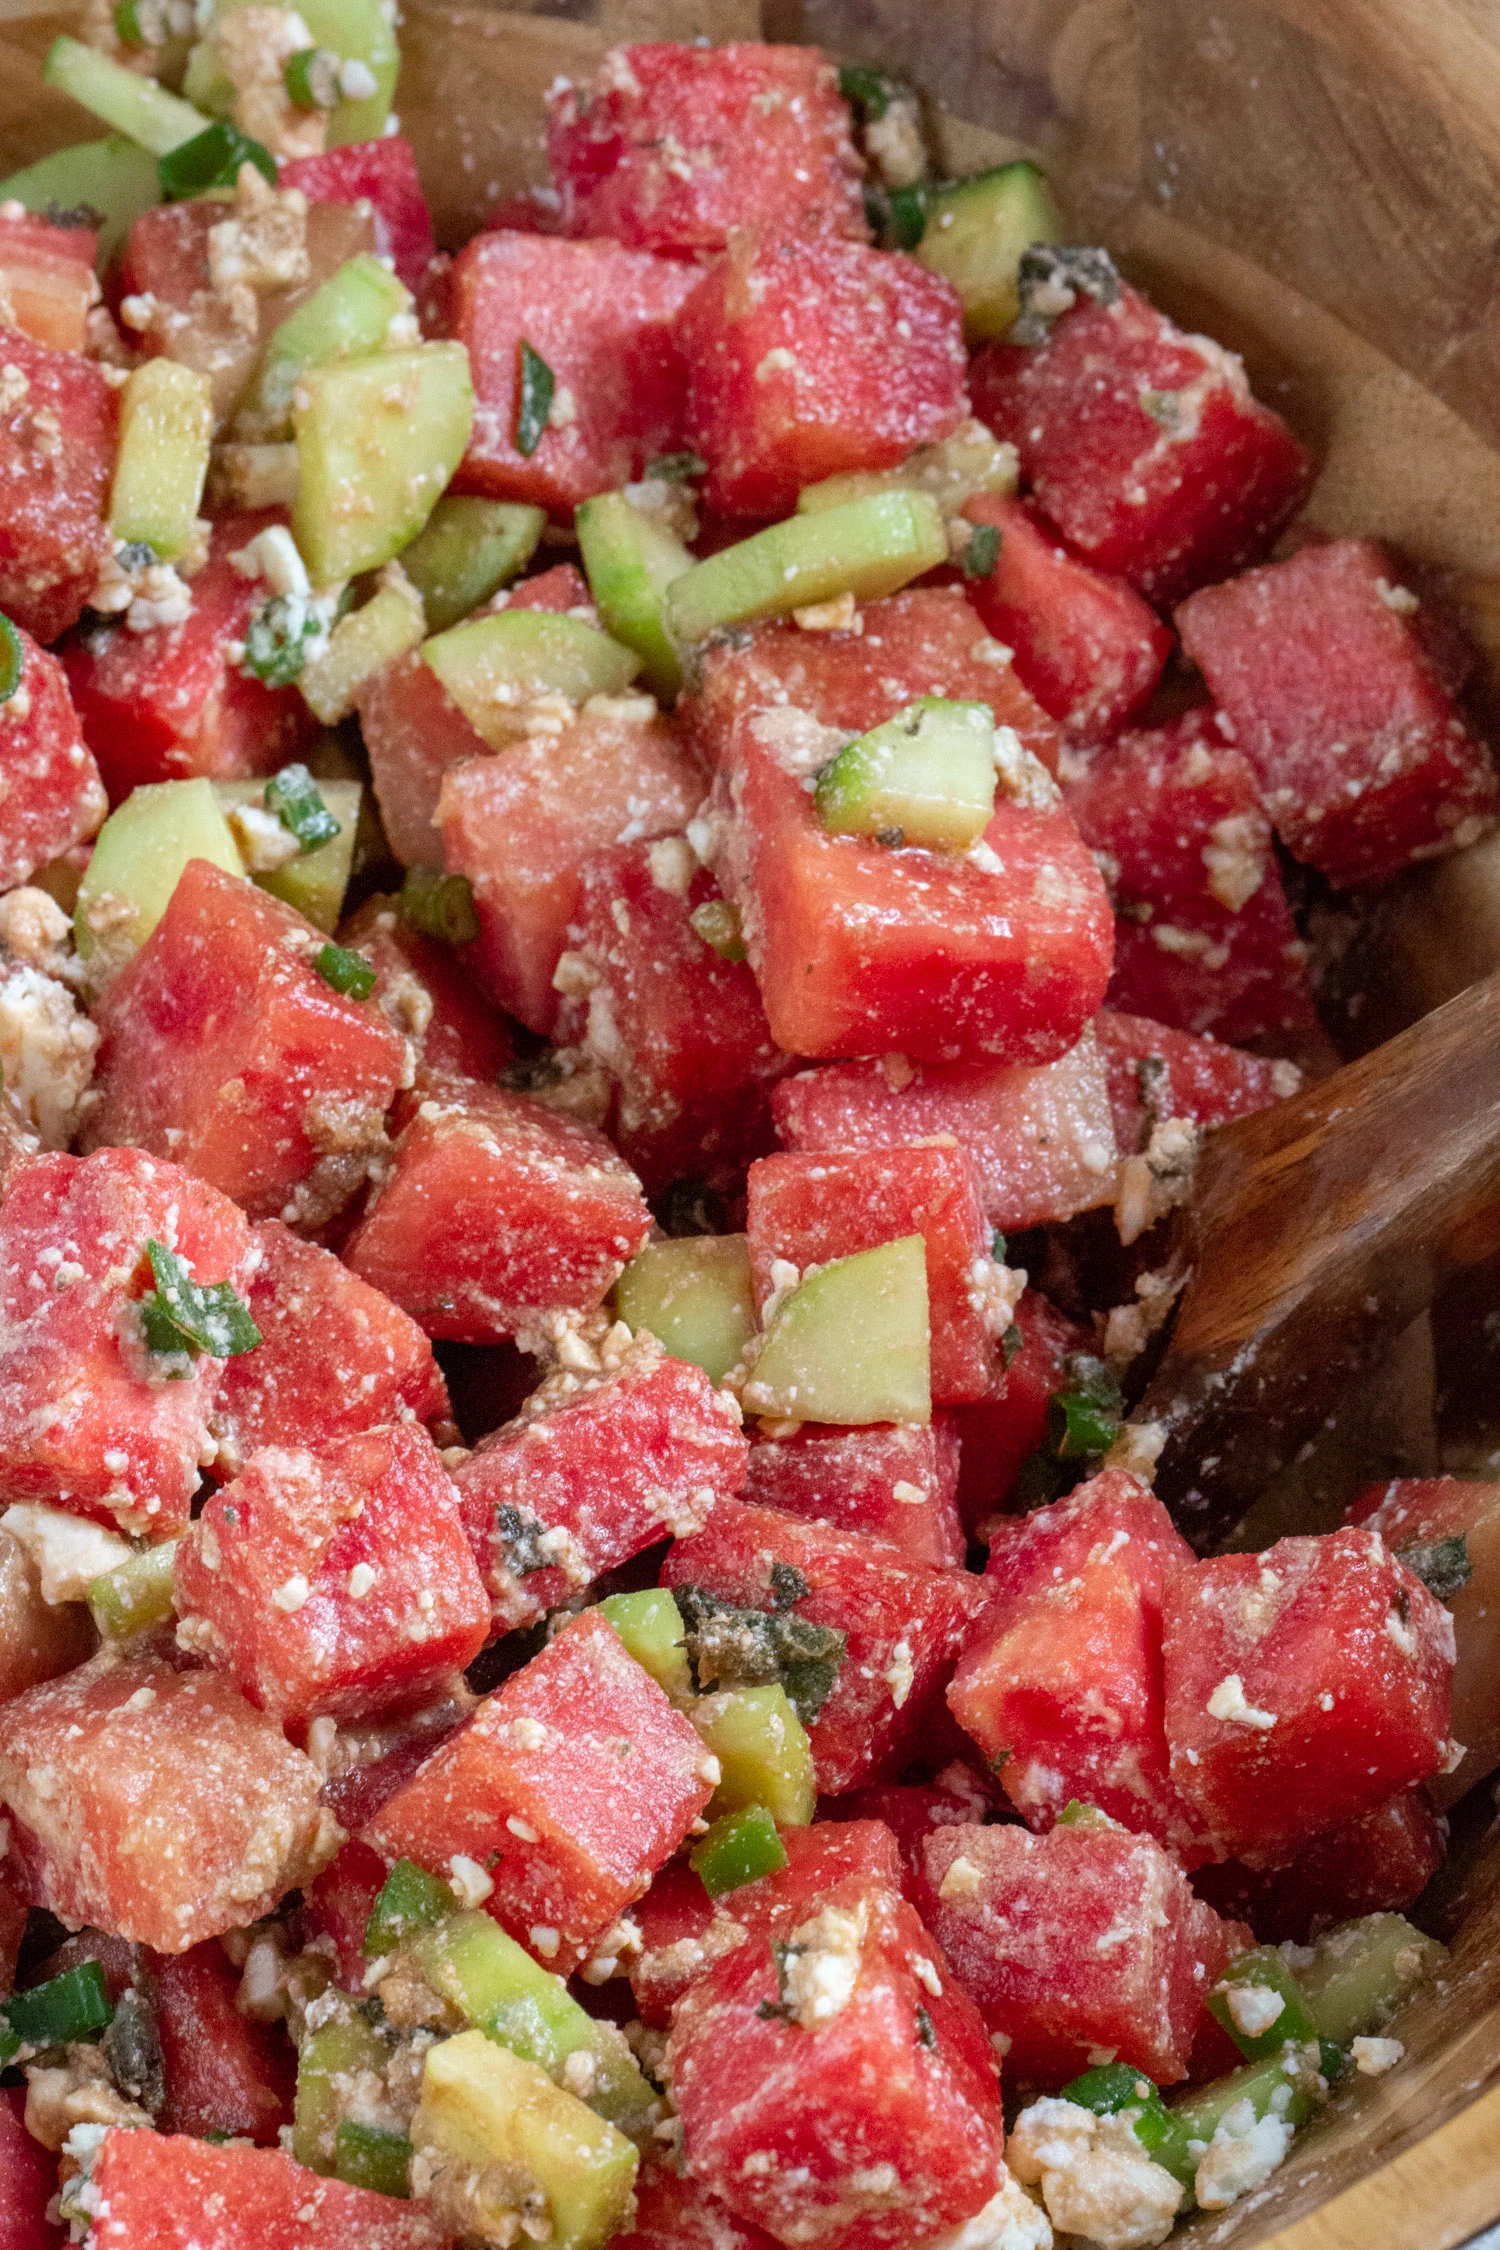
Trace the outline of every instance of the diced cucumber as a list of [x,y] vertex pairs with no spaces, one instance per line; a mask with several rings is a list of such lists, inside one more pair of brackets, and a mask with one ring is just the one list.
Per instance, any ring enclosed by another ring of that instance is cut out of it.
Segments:
[[90,959],[99,943],[91,916],[105,897],[120,902],[121,911],[109,928],[110,951],[133,951],[143,944],[165,911],[177,882],[190,858],[205,858],[228,873],[244,876],[243,861],[209,780],[203,778],[143,785],[133,790],[102,826],[80,887],[75,912],[75,939],[80,957]]
[[[399,56],[395,32],[396,10],[387,0],[298,0],[297,11],[310,31],[314,44],[348,60],[364,62],[377,83],[373,95],[341,100],[329,114],[327,141],[330,148],[380,138],[385,131],[399,72]],[[233,107],[234,89],[218,67],[212,40],[207,38],[189,52],[184,91],[204,109],[227,115]],[[257,0],[218,0],[215,17],[236,5],[257,4]]]
[[756,1326],[755,1301],[746,1235],[688,1237],[649,1243],[621,1273],[614,1290],[614,1310],[634,1330],[651,1332],[671,1355],[698,1366],[716,1384],[738,1363]]
[[757,1803],[725,1815],[714,1822],[690,1853],[690,1863],[710,1897],[716,1898],[788,1866],[788,1858],[769,1810]]
[[996,781],[994,717],[987,704],[923,696],[902,713],[846,745],[817,776],[815,799],[822,825],[832,833],[872,838],[891,843],[965,851],[979,841],[993,816]]
[[1379,2031],[1417,1986],[1440,1969],[1448,1957],[1446,1948],[1418,1930],[1399,1913],[1375,1913],[1325,1932],[1315,1943],[1313,1962],[1298,1969],[1298,1980],[1318,2036],[1341,2045]]
[[454,702],[491,747],[504,748],[517,735],[513,713],[540,694],[559,693],[578,704],[597,694],[621,694],[640,669],[640,658],[584,621],[562,614],[523,610],[509,610],[475,619],[426,641],[422,654]]
[[394,2129],[346,2117],[336,2129],[334,2173],[341,2180],[388,2196],[409,2197],[412,2147],[407,2137]]
[[452,1891],[441,1879],[405,1857],[395,1862],[376,1898],[366,1924],[361,1948],[367,1958],[378,1958],[404,1944],[415,1935],[434,1926],[456,1910]]
[[927,1423],[931,1417],[929,1315],[924,1242],[920,1235],[912,1235],[828,1264],[794,1291],[776,1312],[743,1394],[744,1406],[757,1414],[850,1425],[886,1422]]
[[951,282],[962,300],[966,336],[972,341],[1005,336],[1019,314],[1017,271],[1022,253],[1034,242],[1056,243],[1062,239],[1062,223],[1043,172],[1030,160],[1016,160],[929,193],[925,228],[914,253],[921,262]]
[[633,506],[622,492],[608,492],[585,502],[576,510],[575,525],[588,581],[606,630],[641,657],[649,686],[662,699],[674,698],[682,682],[681,665],[664,620],[662,598],[667,587],[694,566],[694,558],[680,540],[641,510]]
[[447,495],[438,502],[426,526],[401,554],[402,567],[423,601],[428,633],[437,634],[467,618],[520,571],[533,555],[546,521],[544,509],[472,496]]
[[293,2113],[292,2153],[300,2163],[323,2175],[333,2174],[336,2166],[338,2129],[346,2110],[345,2096],[351,2079],[362,2072],[382,2073],[391,2055],[387,2042],[351,2001],[339,2006],[337,2014],[304,2037],[299,2054]]
[[42,1983],[12,1994],[0,2014],[0,2030],[8,2030],[14,2042],[40,2051],[87,2039],[108,2026],[115,2011],[100,1962],[90,1958]]
[[900,489],[882,491],[821,512],[791,517],[696,564],[671,584],[663,598],[667,627],[678,644],[693,644],[719,628],[790,613],[793,609],[825,602],[850,591],[861,601],[889,595],[949,557],[943,515],[929,494]]
[[196,108],[166,91],[153,79],[142,76],[66,34],[54,40],[43,65],[42,78],[158,158],[200,134],[210,121]]
[[279,439],[289,430],[294,392],[303,370],[372,357],[384,350],[392,321],[411,311],[413,299],[382,259],[366,252],[349,259],[275,329],[266,345],[257,374],[237,417],[246,435],[258,441]]
[[338,621],[323,652],[305,663],[299,678],[299,687],[311,711],[326,725],[335,725],[352,712],[359,691],[366,681],[420,643],[426,627],[420,604],[405,591],[385,585],[367,602]]
[[325,587],[384,564],[418,533],[464,454],[472,425],[473,401],[466,350],[461,343],[438,341],[364,360],[306,369],[295,386],[292,425],[298,453],[299,487],[292,513],[293,532],[315,585]]
[[1014,445],[996,438],[981,422],[970,419],[949,437],[913,452],[900,466],[888,471],[853,471],[834,475],[802,490],[798,500],[798,513],[819,513],[872,494],[902,488],[926,492],[937,501],[946,519],[960,513],[966,502],[980,493],[1014,494],[1018,486],[1018,455]]
[[1318,2047],[1288,2044],[1278,2056],[1246,2065],[1166,2106],[1166,2125],[1148,2111],[1137,2133],[1153,2158],[1191,2191],[1202,2148],[1211,2142],[1221,2119],[1241,2101],[1248,2101],[1257,2119],[1279,2113],[1294,2129],[1308,2123],[1326,2096],[1326,2081],[1321,2081]]
[[192,543],[208,465],[213,419],[211,386],[206,376],[170,358],[151,358],[129,373],[121,395],[118,450],[110,496],[110,530],[117,541],[148,545],[161,561],[176,562]]
[[88,1590],[88,1604],[96,1627],[105,1640],[122,1640],[165,1621],[174,1611],[173,1572],[178,1543],[175,1539],[142,1551],[91,1581]]
[[812,1750],[806,1730],[781,1684],[771,1683],[702,1696],[688,1707],[688,1714],[706,1746],[719,1761],[722,1775],[709,1809],[711,1820],[756,1804],[767,1811],[779,1827],[808,1825],[813,1818],[817,1795]]
[[[275,868],[254,873],[254,882],[286,903],[330,936],[339,922],[353,864],[363,793],[358,782],[322,781],[318,785],[323,801],[339,824],[338,833],[324,844]],[[240,807],[265,808],[265,782],[255,780],[214,783],[215,793],[227,817]]]
[[19,201],[27,209],[44,215],[51,205],[66,211],[86,205],[101,217],[97,262],[101,271],[111,262],[137,217],[162,199],[155,158],[135,141],[115,133],[105,138],[60,149],[17,172],[0,184],[0,201]]
[[692,1697],[691,1675],[683,1639],[683,1620],[672,1595],[666,1589],[652,1588],[609,1596],[599,1603],[600,1612],[613,1627],[630,1655],[652,1676],[674,1702],[686,1704]]
[[[1260,1945],[1235,1958],[1225,1970],[1219,1985],[1207,1995],[1206,2006],[1248,2061],[1258,2061],[1279,2053],[1288,2040],[1304,2044],[1318,2036],[1302,1989],[1275,1947]],[[1262,2030],[1241,2029],[1232,2003],[1237,1989],[1241,1994],[1241,2014],[1245,2006],[1243,1995],[1248,1988],[1258,2002],[1262,1993],[1270,1996],[1281,2005]]]
[[[429,1983],[462,2015],[469,2026],[566,2083],[601,2116],[632,2138],[648,2132],[659,2113],[655,2096],[616,2026],[590,2017],[572,1997],[564,1980],[541,1966],[485,1913],[471,1912],[450,1916],[411,1944],[410,1955]],[[587,2066],[564,2069],[572,2055],[587,2057]]]
[[457,2164],[471,2176],[473,2232],[481,2242],[509,2243],[514,2239],[518,2188],[524,2183],[539,2188],[546,2205],[549,2250],[600,2250],[627,2219],[638,2159],[632,2142],[551,2080],[544,2071],[472,2030],[435,2045],[427,2054],[421,2099],[412,2126],[413,2145],[437,2164]]

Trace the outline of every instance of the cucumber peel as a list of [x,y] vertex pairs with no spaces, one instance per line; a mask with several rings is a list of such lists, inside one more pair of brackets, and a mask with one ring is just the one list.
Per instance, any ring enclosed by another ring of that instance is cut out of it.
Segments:
[[694,565],[669,585],[663,597],[666,626],[677,644],[689,645],[722,628],[778,616],[851,593],[860,601],[885,597],[948,559],[948,540],[941,511],[931,495],[902,488],[877,492],[827,510],[793,516]]
[[993,816],[996,781],[994,719],[988,705],[924,696],[893,718],[846,745],[818,774],[814,798],[822,825],[831,833],[869,838],[893,844],[965,851],[980,840]]
[[744,1407],[760,1415],[851,1425],[885,1422],[927,1423],[931,1418],[929,1313],[923,1236],[914,1234],[827,1264],[787,1297],[774,1316],[743,1393]]

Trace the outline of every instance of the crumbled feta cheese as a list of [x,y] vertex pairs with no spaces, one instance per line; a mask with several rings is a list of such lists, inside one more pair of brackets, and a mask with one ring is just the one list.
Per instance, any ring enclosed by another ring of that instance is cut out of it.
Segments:
[[923,2250],[1052,2250],[1053,2234],[1047,2216],[1002,2163],[1002,2183],[994,2196],[972,2217],[955,2228],[924,2242]]
[[1285,2010],[1285,1997],[1270,1986],[1256,1983],[1224,1983],[1219,1987],[1236,2030],[1246,2037],[1258,2037],[1270,2029]]
[[470,1910],[477,1909],[490,1897],[494,1889],[493,1879],[484,1867],[468,1854],[453,1854],[449,1860],[449,1888],[462,1907]]
[[1382,577],[1377,580],[1376,590],[1381,603],[1396,615],[1407,616],[1416,614],[1421,607],[1419,599],[1410,589],[1398,584],[1392,584]]
[[892,1652],[891,1659],[884,1676],[891,1693],[893,1707],[900,1711],[908,1699],[915,1680],[915,1670],[910,1642],[904,1638],[897,1642]]
[[370,1591],[376,1582],[376,1572],[369,1564],[362,1562],[352,1567],[348,1575],[347,1590],[351,1599],[362,1600]]
[[782,1995],[795,2020],[809,2032],[837,2017],[852,1997],[859,1973],[862,1947],[869,1911],[863,1902],[852,1912],[829,1905],[794,1931],[786,1949]]
[[66,984],[29,962],[10,959],[0,951],[0,1080],[23,1120],[49,1150],[65,1148],[73,1132],[80,1103],[92,1077],[99,1033]]
[[[850,737],[849,731],[825,725],[808,712],[789,705],[778,705],[757,713],[750,723],[750,732],[788,774],[807,782],[844,747]],[[690,822],[687,833],[702,857],[711,856],[703,852]]]
[[292,55],[317,45],[308,26],[296,10],[258,4],[230,9],[216,8],[205,36],[213,64],[234,89],[233,122],[278,157],[291,158],[321,154],[326,144],[327,113],[321,109],[301,110],[292,101],[285,82],[285,65]]
[[1050,2220],[1058,2229],[1084,2237],[1099,2250],[1146,2250],[1167,2240],[1184,2196],[1179,2182],[1147,2155],[1124,2114],[1098,2116],[1079,2105],[1049,2096],[1022,2110],[1006,2147],[1012,2170],[1023,2185],[1039,2184]]
[[994,757],[998,791],[1014,803],[1028,809],[1049,810],[1059,802],[1060,794],[1056,783],[1034,754],[1027,749],[1013,728],[1002,724],[994,729]]
[[1357,2071],[1366,2076],[1379,2076],[1394,2068],[1405,2057],[1404,2043],[1394,2039],[1368,2036],[1356,2036],[1352,2042],[1351,2050]]
[[654,887],[670,895],[681,897],[687,896],[699,864],[698,855],[686,835],[662,838],[650,845],[647,852],[648,867]]
[[920,1487],[906,1480],[896,1480],[892,1487],[892,1498],[900,1505],[923,1505],[927,1496]]
[[307,1578],[299,1572],[291,1576],[271,1593],[271,1602],[280,1610],[288,1614],[296,1613],[309,1599],[311,1590]]
[[553,1927],[546,1925],[532,1925],[527,1933],[533,1949],[545,1959],[553,1959],[559,1951],[561,1942],[560,1933]]
[[977,1897],[982,1887],[983,1879],[981,1868],[961,1854],[953,1860],[944,1874],[939,1887],[939,1898],[946,1903]]
[[1223,1722],[1238,1724],[1259,1731],[1268,1731],[1277,1724],[1276,1715],[1251,1705],[1245,1696],[1242,1678],[1238,1673],[1231,1673],[1224,1678],[1211,1693],[1206,1706],[1207,1715]]
[[227,818],[248,872],[253,875],[275,871],[297,857],[301,849],[299,841],[278,816],[259,804],[236,805],[228,811]]
[[[1273,2112],[1258,2119],[1251,2101],[1243,2099],[1233,2105],[1220,2120],[1213,2137],[1195,2172],[1194,2191],[1201,2208],[1221,2210],[1264,2183],[1285,2159],[1293,2139],[1293,2129],[1284,2116]],[[1290,2097],[1290,2085],[1284,2091]]]
[[804,631],[815,632],[858,631],[860,622],[856,598],[852,591],[846,591],[832,599],[795,608],[792,613],[794,623]]
[[24,1548],[38,1574],[44,1602],[55,1604],[85,1600],[91,1580],[129,1560],[132,1550],[127,1541],[93,1521],[64,1511],[33,1503],[15,1503],[0,1518],[0,1529],[10,1534]]

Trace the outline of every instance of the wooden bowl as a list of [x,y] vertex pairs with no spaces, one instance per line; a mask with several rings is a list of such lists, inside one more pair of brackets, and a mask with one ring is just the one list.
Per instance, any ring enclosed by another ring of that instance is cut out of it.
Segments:
[[[1169,313],[1243,353],[1255,388],[1319,449],[1326,463],[1307,516],[1327,533],[1385,536],[1459,602],[1500,683],[1500,10],[1479,0],[875,0],[538,0],[538,13],[403,0],[401,124],[414,142],[441,243],[460,244],[507,195],[544,177],[541,95],[558,74],[587,75],[608,45],[639,37],[801,38],[905,76],[927,96],[938,159],[954,174],[1022,153],[1047,164],[1077,240],[1101,240]],[[1428,1921],[1454,1945],[1448,1974],[1397,2022],[1408,2058],[1391,2076],[1343,2090],[1267,2187],[1220,2216],[1201,2215],[1175,2240],[1294,2250],[1453,2250],[1500,2216],[1500,1843],[1484,1784],[1455,1816],[1456,1851]],[[1500,963],[1500,836],[1396,884],[1371,919],[1362,1044],[1411,1020]],[[71,17],[0,0],[0,171],[101,128],[37,77],[38,58]]]

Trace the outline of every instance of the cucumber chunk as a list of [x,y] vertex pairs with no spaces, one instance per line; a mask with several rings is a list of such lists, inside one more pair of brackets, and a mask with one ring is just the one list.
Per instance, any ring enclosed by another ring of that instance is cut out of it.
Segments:
[[[332,936],[340,919],[352,869],[363,795],[360,783],[325,779],[317,784],[324,803],[338,824],[337,833],[326,842],[274,868],[254,871],[253,880],[269,893],[283,900],[322,931]],[[214,783],[215,794],[228,820],[241,808],[265,811],[265,783],[259,780]]]
[[166,1620],[174,1611],[173,1571],[178,1542],[174,1540],[146,1549],[89,1582],[87,1600],[96,1628],[106,1640],[120,1641]]
[[982,703],[924,696],[901,713],[847,745],[817,776],[815,799],[822,825],[832,833],[879,839],[889,843],[966,851],[981,839],[993,815],[996,782],[994,717]]
[[52,205],[65,211],[86,205],[101,217],[97,262],[101,272],[112,260],[139,214],[161,201],[156,161],[148,151],[124,135],[112,134],[106,138],[61,149],[16,172],[0,184],[0,201],[19,201],[28,210],[44,215]]
[[614,1289],[614,1310],[634,1331],[645,1330],[656,1336],[669,1354],[699,1367],[715,1383],[720,1383],[740,1359],[757,1322],[747,1239],[746,1235],[687,1237],[648,1244],[622,1272]]
[[298,679],[304,701],[324,725],[334,726],[353,711],[359,690],[367,680],[419,644],[426,628],[420,605],[408,589],[383,585],[363,606],[338,621],[323,652],[306,662]]
[[693,566],[669,586],[663,598],[667,627],[678,644],[692,644],[721,628],[785,614],[850,593],[863,601],[888,595],[948,559],[948,542],[941,511],[928,493],[899,489],[880,491],[833,508],[786,519]]
[[1211,2142],[1221,2119],[1241,2101],[1248,2101],[1257,2120],[1276,2113],[1295,2129],[1308,2123],[1326,2099],[1328,2086],[1319,2069],[1320,2056],[1316,2043],[1304,2046],[1288,2043],[1277,2056],[1245,2065],[1165,2107],[1166,2128],[1148,2107],[1137,2133],[1153,2158],[1191,2191],[1203,2148]]
[[476,619],[427,640],[421,653],[458,707],[489,745],[500,750],[516,738],[515,711],[540,694],[559,693],[580,704],[595,694],[619,695],[640,670],[640,659],[588,623],[564,614],[510,609]]
[[299,466],[298,494],[292,513],[292,529],[314,583],[322,589],[387,562],[418,533],[463,456],[472,426],[473,400],[466,349],[457,342],[434,342],[365,360],[305,369],[296,387],[292,416]]
[[336,2128],[334,2173],[343,2182],[395,2197],[409,2197],[412,2145],[404,2135],[392,2128],[346,2118]]
[[1313,1961],[1298,1970],[1298,1980],[1318,2036],[1340,2044],[1378,2032],[1421,1982],[1437,1973],[1447,1959],[1447,1949],[1418,1930],[1400,1914],[1382,1911],[1332,1929],[1316,1939]]
[[948,438],[913,452],[903,463],[889,471],[854,471],[834,475],[802,490],[798,500],[798,513],[818,513],[869,495],[897,489],[924,491],[937,501],[946,519],[959,514],[968,500],[985,492],[1013,496],[1020,480],[1016,447],[997,438],[977,420],[968,420]]
[[[1318,2034],[1302,1989],[1275,1947],[1261,1945],[1237,1957],[1227,1966],[1219,1985],[1207,1995],[1205,2005],[1249,2062],[1279,2054],[1288,2040],[1304,2045]],[[1265,2005],[1241,2024],[1249,1996]],[[1252,2028],[1262,2014],[1269,2018],[1262,2029]],[[1235,2013],[1237,1996],[1241,2016]]]
[[413,2145],[439,2169],[456,2169],[471,2182],[472,2231],[480,2242],[509,2243],[514,2239],[519,2195],[526,2188],[539,2189],[546,2207],[548,2250],[601,2250],[628,2217],[638,2159],[633,2143],[568,2092],[556,2086],[543,2070],[471,2030],[433,2046],[426,2058],[421,2099],[412,2125]]
[[683,1619],[670,1592],[660,1587],[608,1596],[599,1605],[600,1611],[617,1633],[629,1654],[650,1674],[674,1702],[686,1705],[692,1698],[691,1674],[684,1642]]
[[[399,52],[395,33],[396,10],[385,0],[300,0],[297,9],[317,46],[347,61],[363,61],[376,81],[372,95],[341,99],[328,114],[327,146],[334,147],[380,138],[385,133],[399,71]],[[234,106],[235,90],[219,66],[211,35],[190,50],[183,89],[202,109],[228,116]],[[212,17],[221,16],[230,6],[264,4],[264,0],[219,0]]]
[[886,1422],[927,1423],[931,1417],[929,1315],[924,1242],[920,1235],[912,1235],[828,1264],[794,1291],[776,1312],[742,1398],[747,1409],[762,1415],[852,1425]]
[[118,451],[111,491],[109,528],[117,541],[148,545],[161,561],[176,562],[192,543],[208,465],[213,416],[211,385],[206,376],[170,358],[151,358],[130,373],[121,393]]
[[817,1793],[812,1750],[807,1732],[783,1685],[770,1683],[701,1696],[686,1711],[708,1749],[719,1761],[722,1776],[708,1810],[711,1821],[754,1805],[764,1808],[779,1827],[808,1825],[813,1820]]
[[244,876],[244,863],[210,781],[198,779],[143,785],[133,790],[102,826],[80,887],[75,912],[75,941],[81,958],[91,959],[98,943],[93,916],[105,897],[120,904],[119,918],[109,921],[110,951],[125,954],[139,949],[164,913],[181,874],[191,858],[205,858],[228,873]]
[[294,2098],[292,2152],[298,2162],[325,2176],[336,2170],[338,2130],[346,2111],[350,2080],[365,2072],[382,2074],[392,2051],[379,2031],[362,2015],[352,2001],[346,2001],[332,2019],[304,2037],[300,2049]]
[[709,1896],[715,1898],[786,1867],[789,1861],[771,1814],[763,1805],[753,1804],[715,1820],[688,1857]]
[[674,698],[681,684],[682,668],[663,616],[663,596],[667,587],[694,566],[694,558],[680,540],[631,503],[622,492],[610,492],[584,502],[576,511],[575,521],[584,567],[604,626],[614,637],[641,656],[649,686],[662,699]]
[[303,370],[372,357],[385,349],[392,322],[412,311],[412,296],[379,257],[366,252],[349,259],[274,329],[238,418],[246,436],[258,442],[282,438],[290,427],[294,391]]
[[54,40],[42,67],[43,79],[158,158],[201,134],[210,120],[193,105],[66,34]]
[[1033,163],[1023,159],[1002,165],[928,194],[926,224],[914,253],[920,261],[952,283],[963,302],[965,333],[971,341],[1005,336],[1020,311],[1016,276],[1022,253],[1035,242],[1056,243],[1062,239],[1062,223],[1043,172]]
[[535,550],[546,522],[545,511],[535,506],[449,494],[438,502],[426,526],[401,554],[402,567],[423,601],[428,633],[437,634],[465,619],[525,567]]
[[395,1950],[417,1934],[435,1926],[455,1911],[453,1892],[440,1879],[409,1859],[396,1860],[377,1896],[366,1923],[361,1949],[367,1958],[375,1959]]

